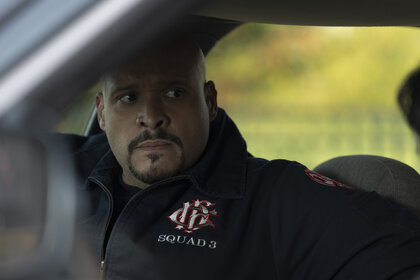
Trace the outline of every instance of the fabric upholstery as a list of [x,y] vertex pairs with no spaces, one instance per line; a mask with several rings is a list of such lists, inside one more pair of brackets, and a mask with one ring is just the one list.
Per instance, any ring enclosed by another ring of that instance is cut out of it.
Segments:
[[417,171],[405,164],[396,160],[380,156],[366,155],[353,155],[334,158],[323,163],[315,167],[314,171],[322,174],[354,188],[366,191],[375,191],[384,197],[407,207],[416,215],[420,218],[420,176]]

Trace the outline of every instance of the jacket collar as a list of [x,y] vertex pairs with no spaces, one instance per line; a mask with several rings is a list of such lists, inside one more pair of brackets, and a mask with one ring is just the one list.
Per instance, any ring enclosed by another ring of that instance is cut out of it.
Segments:
[[[211,122],[208,142],[203,154],[192,168],[183,172],[191,177],[192,184],[201,192],[207,195],[216,197],[236,199],[243,198],[245,192],[246,170],[246,160],[248,156],[245,142],[236,126],[233,122],[227,115],[224,110],[219,108],[216,119]],[[120,167],[111,150],[108,150],[98,163],[90,174],[89,178],[94,178],[100,181],[108,187],[113,185],[115,177],[119,175]]]
[[209,195],[227,198],[242,198],[245,192],[246,170],[246,160],[248,155],[245,142],[236,126],[223,109],[219,109],[217,115],[216,119],[211,122],[210,128],[209,139],[205,150],[202,156],[190,171],[197,182],[196,186],[203,192]]

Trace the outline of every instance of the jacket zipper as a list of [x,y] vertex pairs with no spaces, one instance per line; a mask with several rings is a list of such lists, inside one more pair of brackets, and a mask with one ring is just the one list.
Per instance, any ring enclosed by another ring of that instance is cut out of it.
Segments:
[[[110,212],[108,216],[107,222],[103,236],[102,241],[101,253],[100,270],[100,279],[102,279],[102,275],[104,270],[105,264],[105,249],[104,251],[105,245],[105,239],[106,233],[108,229],[113,212],[114,205],[114,201],[111,193],[107,187],[101,182],[95,178],[91,177],[87,178],[96,183],[105,191],[110,199],[111,208]],[[184,178],[190,178],[190,176],[188,175],[179,175],[181,176],[177,176],[169,178],[165,180],[160,181],[147,187],[148,190],[149,188],[164,183]]]
[[105,261],[104,263],[105,257],[105,249],[104,251],[105,245],[105,238],[111,219],[113,212],[114,205],[114,201],[111,193],[107,187],[101,182],[95,178],[89,176],[89,180],[93,181],[99,185],[106,193],[108,196],[110,200],[110,213],[109,213],[105,229],[103,234],[101,250],[100,270],[100,279],[102,279],[102,274],[104,269]]

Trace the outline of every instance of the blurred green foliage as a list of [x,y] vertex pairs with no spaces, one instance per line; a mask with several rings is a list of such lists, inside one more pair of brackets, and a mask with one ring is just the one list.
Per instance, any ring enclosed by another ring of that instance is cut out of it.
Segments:
[[254,155],[271,159],[282,158],[299,161],[311,167],[332,157],[349,154],[375,154],[395,158],[407,163],[420,170],[419,157],[416,153],[415,137],[404,121],[396,102],[396,94],[406,75],[420,64],[420,29],[404,27],[319,27],[281,26],[248,24],[233,31],[213,49],[208,58],[208,78],[214,80],[219,91],[219,105],[227,111],[235,121],[248,143],[248,148]]
[[83,135],[95,105],[95,99],[96,93],[100,91],[100,86],[97,84],[88,89],[87,92],[81,95],[71,104],[62,112],[62,117],[61,122],[57,125],[56,130],[63,133],[69,133]]

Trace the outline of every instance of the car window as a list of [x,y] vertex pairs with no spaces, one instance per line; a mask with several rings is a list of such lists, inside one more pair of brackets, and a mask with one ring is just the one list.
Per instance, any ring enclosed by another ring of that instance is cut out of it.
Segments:
[[[313,27],[248,24],[235,30],[223,39],[212,49],[207,58],[208,69],[207,78],[215,81],[218,92],[219,105],[227,111],[235,121],[248,144],[249,152],[256,156],[272,159],[283,158],[299,161],[311,167],[336,156],[352,154],[375,154],[398,159],[420,170],[419,158],[416,152],[416,139],[405,122],[396,102],[397,92],[406,75],[420,63],[420,37],[418,28],[396,27]],[[94,96],[99,86],[94,86],[75,103],[63,112],[63,120],[58,126],[58,131],[82,134],[84,130],[94,103]]]
[[94,107],[95,107],[95,95],[100,89],[99,85],[94,85],[83,94],[80,95],[76,100],[61,111],[61,120],[55,128],[58,132],[76,134],[83,135]]
[[299,161],[311,167],[333,157],[350,154],[374,154],[398,159],[420,170],[419,156],[416,152],[416,141],[397,106],[396,98],[399,87],[405,78],[420,62],[420,29],[404,27],[297,27],[252,24],[238,28],[220,42],[208,55],[208,78],[215,80],[219,93],[219,103],[233,118],[247,141],[249,150],[253,155],[271,159],[282,158]]

